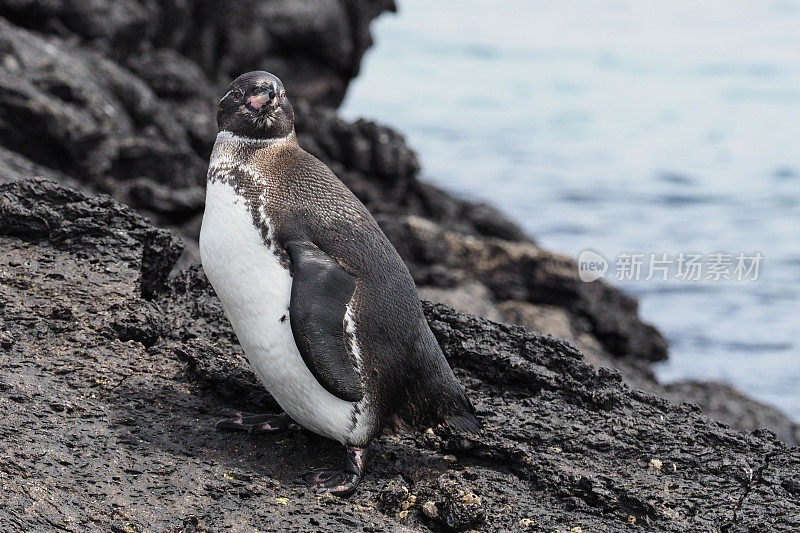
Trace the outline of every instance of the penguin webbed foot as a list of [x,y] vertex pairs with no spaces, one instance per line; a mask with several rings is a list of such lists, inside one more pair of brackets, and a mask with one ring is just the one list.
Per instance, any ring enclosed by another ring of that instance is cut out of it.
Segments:
[[222,419],[215,424],[215,429],[222,431],[235,432],[245,432],[251,434],[273,433],[275,432],[293,429],[300,429],[299,425],[285,413],[275,414],[244,414],[240,412],[236,412],[233,417]]
[[352,495],[362,479],[364,469],[365,449],[348,445],[344,465],[341,470],[317,470],[304,473],[296,482],[305,485],[317,494],[330,493],[336,496],[345,497]]
[[355,491],[360,481],[360,477],[358,475],[340,470],[319,470],[317,471],[312,471],[302,475],[298,482],[304,484],[310,489],[317,494],[322,494],[328,492],[336,496],[345,497],[352,495]]

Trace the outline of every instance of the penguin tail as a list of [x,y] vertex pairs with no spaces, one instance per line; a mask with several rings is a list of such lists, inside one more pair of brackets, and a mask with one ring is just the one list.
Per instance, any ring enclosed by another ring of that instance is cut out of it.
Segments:
[[475,415],[474,407],[472,403],[464,390],[460,385],[456,383],[454,392],[449,413],[444,416],[444,424],[459,432],[478,433],[481,428],[481,424]]
[[412,394],[408,403],[395,418],[394,425],[395,431],[410,427],[419,428],[434,427],[440,423],[456,431],[468,433],[480,433],[481,423],[476,417],[473,405],[460,385],[453,380],[449,387],[435,389],[431,387],[425,387],[425,393]]
[[457,431],[467,433],[471,433],[475,434],[480,432],[481,424],[473,412],[464,412],[445,419],[444,424]]
[[420,337],[414,351],[414,355],[419,358],[417,364],[412,366],[415,371],[406,383],[405,400],[399,407],[396,418],[403,422],[405,426],[420,429],[431,428],[441,424],[459,432],[478,433],[482,426],[476,416],[474,406],[448,364],[437,341],[430,330],[426,327],[428,334]]

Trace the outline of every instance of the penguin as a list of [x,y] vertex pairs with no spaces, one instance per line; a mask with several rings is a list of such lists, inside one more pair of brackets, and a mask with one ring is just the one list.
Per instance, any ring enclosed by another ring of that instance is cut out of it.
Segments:
[[364,473],[365,451],[369,443],[384,431],[430,427],[443,423],[461,431],[478,433],[480,426],[471,403],[447,362],[425,318],[415,285],[406,265],[367,209],[327,166],[299,146],[294,127],[294,112],[281,80],[266,71],[254,71],[237,77],[217,105],[218,132],[208,168],[206,200],[199,241],[202,266],[220,301],[254,372],[285,413],[233,417],[217,423],[219,429],[266,433],[301,427],[341,443],[346,450],[343,468],[307,472],[298,479],[315,492],[346,496],[354,492]]

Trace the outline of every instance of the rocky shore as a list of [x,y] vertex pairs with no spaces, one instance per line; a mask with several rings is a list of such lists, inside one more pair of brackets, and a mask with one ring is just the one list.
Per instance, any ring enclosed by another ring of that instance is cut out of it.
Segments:
[[296,472],[337,461],[339,445],[302,431],[275,436],[232,435],[213,431],[213,422],[233,408],[256,412],[277,408],[249,370],[217,300],[198,266],[167,278],[181,245],[168,231],[150,226],[142,217],[105,196],[88,196],[41,179],[0,184],[0,342],[5,354],[0,375],[0,440],[1,523],[5,530],[205,531],[354,530],[451,530],[622,531],[633,527],[661,531],[770,531],[800,528],[800,448],[787,446],[765,429],[747,435],[709,418],[690,404],[679,405],[624,385],[618,372],[587,364],[574,343],[459,313],[444,305],[425,304],[426,315],[449,360],[469,392],[486,427],[482,435],[470,437],[436,428],[417,434],[384,437],[372,446],[370,467],[361,489],[350,500],[315,496],[290,482]]
[[[220,529],[446,529],[617,530],[639,527],[656,530],[790,530],[800,526],[800,451],[800,427],[777,411],[719,383],[658,384],[649,365],[667,357],[667,343],[658,331],[639,319],[636,300],[603,282],[581,283],[572,259],[544,250],[491,206],[463,201],[419,180],[418,159],[399,133],[370,121],[344,122],[335,111],[370,42],[369,21],[394,6],[391,1],[341,0],[147,2],[128,0],[113,3],[29,0],[0,2],[0,184],[0,351],[0,411],[6,423],[0,426],[1,530],[213,531]],[[489,431],[472,440],[436,429],[431,433],[387,437],[376,444],[364,489],[348,502],[315,498],[289,484],[293,472],[336,461],[336,447],[305,432],[275,438],[220,435],[209,429],[225,409],[263,410],[277,407],[251,374],[197,262],[196,239],[202,214],[207,157],[214,138],[213,108],[221,88],[238,72],[265,67],[282,77],[297,103],[299,143],[327,163],[369,207],[408,265],[424,299],[447,304],[425,306],[433,330],[472,396]]]

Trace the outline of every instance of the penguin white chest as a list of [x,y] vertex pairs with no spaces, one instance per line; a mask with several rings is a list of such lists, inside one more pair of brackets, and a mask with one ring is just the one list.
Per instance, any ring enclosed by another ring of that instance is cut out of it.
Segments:
[[[290,272],[281,264],[278,254],[264,243],[246,202],[229,184],[217,180],[208,182],[205,211],[200,234],[200,253],[204,270],[220,300],[244,351],[257,376],[288,415],[307,429],[344,443],[354,428],[354,404],[337,398],[322,387],[307,367],[298,350],[291,329],[289,315],[292,280]],[[268,225],[269,219],[258,222]]]

